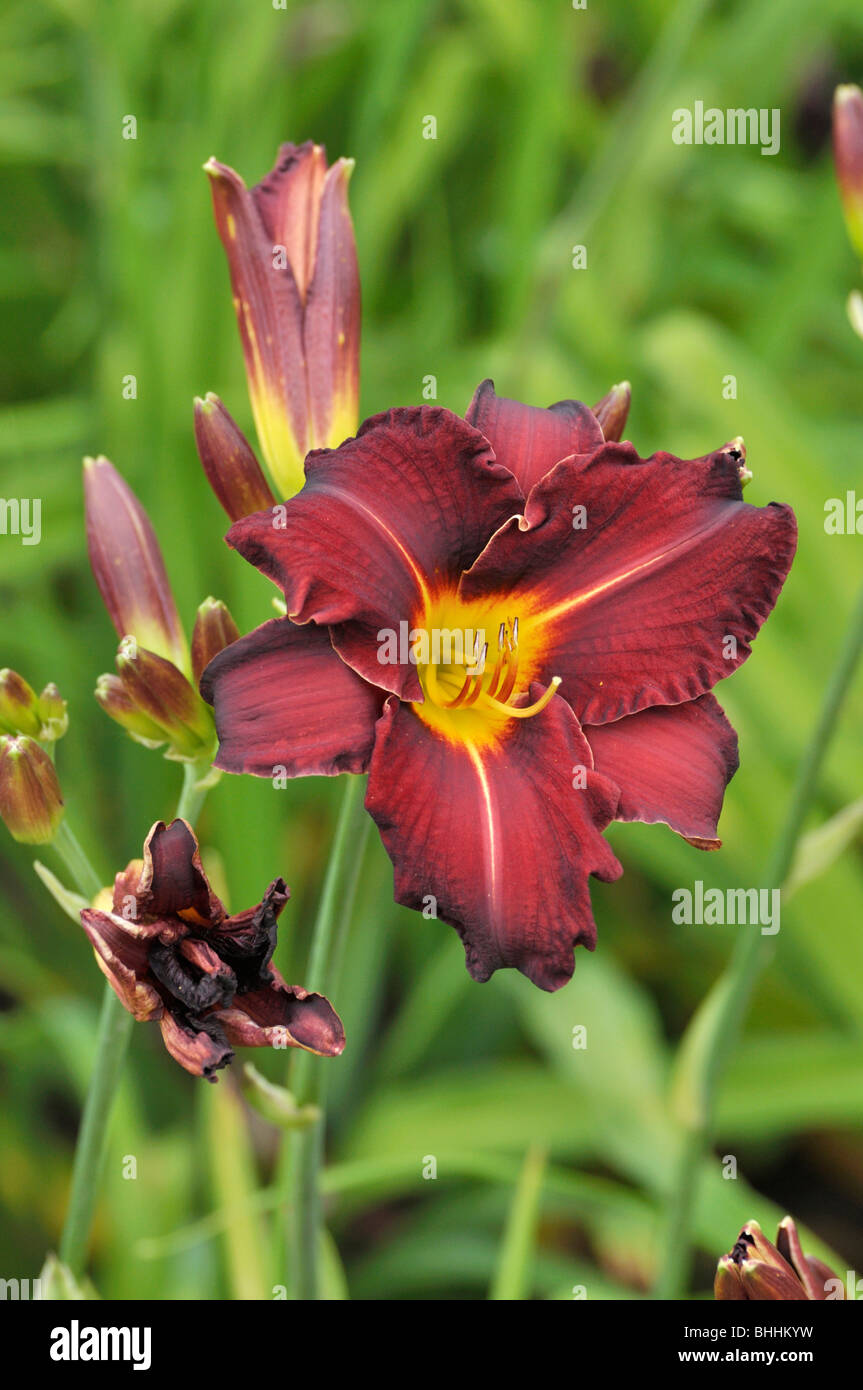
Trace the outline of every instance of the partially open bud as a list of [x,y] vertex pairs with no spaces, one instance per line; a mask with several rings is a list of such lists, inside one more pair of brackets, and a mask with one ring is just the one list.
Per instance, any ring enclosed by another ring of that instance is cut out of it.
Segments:
[[0,671],[0,732],[12,734],[24,734],[38,739],[41,729],[41,722],[38,707],[38,698],[30,685],[16,672],[7,667]]
[[167,740],[165,731],[146,715],[131,698],[119,676],[110,673],[99,676],[95,691],[95,698],[106,713],[126,730],[132,739],[151,749],[160,748]]
[[719,1300],[784,1301],[819,1301],[827,1299],[827,1290],[840,1284],[828,1267],[803,1253],[794,1221],[786,1216],[780,1224],[776,1246],[766,1238],[758,1222],[750,1221],[743,1227],[731,1252],[719,1259],[714,1285],[715,1297]]
[[628,416],[631,400],[631,387],[628,380],[614,385],[611,389],[592,409],[601,427],[606,440],[616,442],[621,440]]
[[239,638],[240,633],[226,605],[220,601],[209,597],[198,607],[193,635],[191,653],[194,682],[197,687],[204,670],[211,660],[221,651]]
[[182,671],[189,671],[188,650],[156,536],[145,511],[132,491],[107,458],[84,459],[84,481],[88,547],[92,570],[110,618],[120,639],[131,633],[142,647],[171,662]]
[[835,165],[848,234],[859,258],[863,261],[863,91],[857,86],[848,84],[836,88],[833,107],[833,144]]
[[742,1281],[738,1267],[731,1255],[724,1255],[719,1260],[714,1282],[714,1292],[716,1300],[729,1301],[745,1301],[747,1297]]
[[132,705],[158,728],[169,745],[167,757],[183,761],[200,760],[213,750],[215,743],[215,728],[211,712],[189,682],[173,664],[156,654],[138,646],[133,638],[126,637],[120,645],[117,656],[117,668],[125,693]]
[[194,421],[196,444],[204,470],[217,499],[233,522],[257,511],[269,509],[276,501],[250,445],[218,397],[211,392],[203,399],[196,397],[194,404]]
[[0,740],[0,815],[15,840],[29,844],[45,844],[53,841],[63,816],[63,800],[55,768],[50,758],[34,739],[24,736],[15,737],[3,736]]
[[57,686],[52,682],[45,686],[38,699],[38,713],[41,723],[40,739],[44,741],[54,742],[64,736],[68,729],[67,703],[62,697]]
[[216,224],[228,259],[253,411],[263,456],[283,498],[294,494],[303,484],[302,460],[311,448],[336,447],[356,431],[358,417],[360,290],[355,244],[346,191],[354,161],[341,159],[328,168],[324,147],[308,142],[300,146],[282,145],[275,168],[251,190],[234,170],[211,158],[204,167],[210,178]]

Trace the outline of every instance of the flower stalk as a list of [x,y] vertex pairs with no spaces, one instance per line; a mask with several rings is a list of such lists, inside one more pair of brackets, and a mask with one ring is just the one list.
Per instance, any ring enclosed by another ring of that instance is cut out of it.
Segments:
[[[104,991],[95,1051],[95,1063],[85,1103],[76,1146],[69,1200],[59,1250],[60,1261],[76,1276],[83,1272],[106,1152],[109,1121],[122,1074],[134,1020],[106,981]],[[78,889],[91,902],[101,890],[102,881],[68,824],[64,820],[53,843]],[[187,762],[184,766],[184,779],[176,815],[192,821],[198,816],[208,788],[201,785],[208,768]]]
[[[289,1287],[295,1300],[317,1300],[320,1296],[319,1259],[321,1234],[320,1175],[323,1159],[325,1126],[324,1097],[325,1073],[312,1054],[298,1054],[292,1058],[289,1085],[298,1107],[316,1105],[321,1113],[315,1124],[287,1136],[283,1174],[288,1217]],[[313,930],[307,974],[309,989],[323,993],[336,987],[346,929],[351,916],[370,822],[364,811],[365,776],[347,776],[322,894]]]
[[[666,1225],[664,1255],[655,1291],[655,1298],[668,1301],[680,1297],[687,1284],[691,1260],[689,1240],[700,1164],[707,1150],[712,1129],[715,1101],[724,1066],[737,1040],[757,980],[772,951],[772,941],[755,929],[740,934],[727,967],[697,1012],[681,1045],[681,1056],[691,1040],[696,1039],[695,1075],[689,1082],[694,1101],[681,1148],[676,1179],[672,1187]],[[826,691],[814,733],[799,764],[787,815],[770,856],[766,886],[779,889],[787,878],[810,805],[816,792],[821,768],[863,652],[863,592],[861,588],[840,655]]]

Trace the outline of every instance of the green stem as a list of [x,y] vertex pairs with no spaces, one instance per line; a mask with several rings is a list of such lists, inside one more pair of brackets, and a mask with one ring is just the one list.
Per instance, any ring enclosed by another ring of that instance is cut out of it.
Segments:
[[67,819],[63,819],[52,844],[60,856],[80,892],[91,902],[101,890],[103,884],[69,825]]
[[[323,1060],[307,1052],[296,1052],[291,1063],[290,1085],[299,1105],[316,1104],[322,1112],[316,1124],[290,1136],[284,1175],[290,1247],[290,1286],[295,1300],[314,1300],[319,1297],[319,1251],[321,1226],[319,1180],[323,1156],[325,1120],[323,1110],[325,1073]],[[365,777],[348,775],[314,928],[305,985],[308,989],[327,994],[332,990],[341,960],[344,940],[358,884],[368,820],[364,810]]]
[[[121,1076],[134,1021],[106,982],[97,1037],[95,1063],[89,1086],[76,1145],[69,1201],[59,1251],[60,1259],[77,1276],[83,1272],[95,1208],[106,1154],[109,1122]],[[65,819],[53,843],[82,894],[91,901],[102,888],[102,882]],[[207,791],[199,784],[207,769],[195,764],[185,764],[183,787],[176,814],[192,822],[197,816]]]
[[59,1250],[60,1259],[76,1277],[83,1273],[97,1197],[106,1154],[109,1120],[125,1059],[134,1020],[121,1003],[111,987],[106,982],[101,1011],[96,1047],[96,1060],[89,1087],[76,1146],[69,1203]]
[[[709,1146],[717,1092],[724,1066],[738,1038],[759,973],[773,951],[773,941],[754,926],[740,933],[728,965],[690,1024],[680,1049],[698,1032],[696,1073],[690,1084],[695,1100],[683,1139],[675,1182],[670,1193],[663,1260],[654,1296],[667,1301],[681,1297],[688,1283],[691,1260],[689,1236],[701,1163]],[[787,814],[771,854],[766,875],[767,887],[780,889],[787,879],[805,820],[817,787],[821,768],[863,651],[863,593],[861,589],[842,648],[827,689],[812,739],[799,764]]]
[[184,819],[193,825],[197,819],[209,788],[204,782],[211,764],[207,761],[203,763],[183,763],[183,784],[176,811],[176,817]]

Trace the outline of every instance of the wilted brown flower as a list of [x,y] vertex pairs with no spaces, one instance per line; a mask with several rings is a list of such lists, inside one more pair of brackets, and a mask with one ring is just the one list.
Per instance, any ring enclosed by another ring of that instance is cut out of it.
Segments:
[[281,877],[274,880],[257,906],[230,917],[212,890],[203,869],[196,837],[186,821],[178,818],[169,825],[157,821],[146,838],[142,860],[134,860],[115,879],[112,912],[85,908],[80,917],[96,954],[97,962],[124,1006],[139,1021],[159,1021],[166,1048],[185,1070],[213,1081],[215,1071],[232,1061],[232,1046],[298,1047],[325,1056],[337,1056],[344,1048],[343,1024],[325,997],[287,984],[270,962],[276,943],[277,919],[290,893]]

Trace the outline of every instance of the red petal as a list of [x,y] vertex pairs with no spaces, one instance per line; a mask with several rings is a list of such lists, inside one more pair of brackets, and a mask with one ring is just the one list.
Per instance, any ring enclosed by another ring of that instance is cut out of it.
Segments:
[[201,1076],[210,1081],[216,1081],[215,1071],[229,1064],[234,1055],[215,1017],[211,1019],[196,1020],[193,1028],[166,1009],[160,1021],[163,1040],[168,1051],[181,1066],[194,1075]]
[[602,429],[592,411],[584,404],[571,400],[558,402],[547,409],[532,407],[507,398],[496,397],[492,380],[485,380],[478,387],[464,417],[491,442],[498,461],[514,474],[525,495],[557,462],[574,454],[586,453],[602,445],[604,438]]
[[222,651],[208,666],[201,680],[201,694],[213,705],[220,742],[217,766],[226,770],[273,778],[283,767],[287,776],[325,775],[366,770],[383,695],[360,678],[333,650],[328,629],[311,624],[301,627],[285,619],[273,619]]
[[210,887],[201,863],[199,847],[193,831],[185,820],[176,819],[168,826],[158,821],[150,831],[144,844],[144,864],[136,894],[141,914],[158,918],[180,916],[187,922],[208,926],[224,918],[224,908]]
[[623,821],[664,822],[703,848],[718,848],[721,842],[715,836],[725,788],[738,766],[736,734],[712,694],[674,706],[656,706],[601,726],[585,726],[584,732],[593,752],[595,767],[620,786],[621,792],[616,818]]
[[411,700],[423,698],[414,665],[381,665],[376,634],[382,629],[397,629],[400,621],[420,623],[433,589],[456,585],[461,572],[471,564],[498,526],[521,509],[522,498],[510,473],[494,461],[483,436],[448,411],[439,408],[423,407],[390,411],[366,421],[356,437],[337,450],[316,452],[306,459],[307,482],[301,493],[286,504],[282,518],[263,512],[236,522],[226,540],[285,591],[289,614],[297,623],[359,624],[360,641],[351,642],[352,632],[335,632],[332,639],[364,678]]
[[305,301],[315,264],[322,192],[327,170],[326,150],[308,141],[298,147],[288,142],[281,145],[275,167],[250,192],[270,242],[285,247],[287,258],[301,297]]
[[[500,967],[515,967],[542,988],[555,991],[574,973],[573,947],[580,942],[592,950],[596,936],[588,888],[590,873],[610,882],[623,871],[600,832],[615,815],[618,788],[592,769],[591,752],[568,705],[557,697],[542,712],[528,719],[515,719],[499,744],[483,746],[448,740],[432,732],[410,708],[389,699],[378,728],[366,802],[394,865],[396,900],[410,907],[429,910],[455,927],[465,946],[467,969],[476,980],[485,981]],[[573,787],[575,769],[586,768],[587,785],[581,790]],[[543,693],[534,685],[531,698]]]
[[308,363],[311,442],[318,445],[337,446],[356,430],[359,413],[360,282],[355,243],[347,196],[348,181],[353,168],[352,161],[340,160],[328,171],[323,185],[314,274],[309,289],[304,322],[304,344]]
[[[689,462],[661,453],[643,462],[628,444],[608,444],[587,459],[562,461],[533,491],[522,518],[503,526],[460,585],[466,599],[505,589],[512,609],[525,614],[534,626],[534,640],[543,650],[542,678],[562,677],[562,692],[583,724],[604,724],[655,704],[678,704],[698,697],[738,667],[749,654],[751,642],[776,601],[796,548],[796,523],[790,507],[773,503],[760,509],[743,503],[736,462],[725,452]],[[586,507],[586,527],[573,529],[574,506]]]
[[227,256],[236,311],[244,352],[249,391],[262,452],[284,495],[295,490],[308,444],[305,363],[301,297],[290,266],[282,267],[277,260],[274,238],[265,226],[252,193],[234,170],[211,159],[205,167],[210,178],[216,224]]
[[220,1011],[215,1015],[229,1040],[237,1046],[277,1046],[297,1047],[325,1056],[337,1056],[344,1050],[345,1038],[342,1023],[329,1001],[320,994],[310,993],[301,987],[287,985],[279,973],[271,968],[272,986],[238,996],[230,1009]]
[[163,1007],[161,998],[154,986],[147,982],[149,944],[129,934],[125,921],[113,915],[92,909],[84,909],[81,914],[82,924],[93,947],[100,968],[125,1008],[139,1021],[153,1020],[161,1016]]

